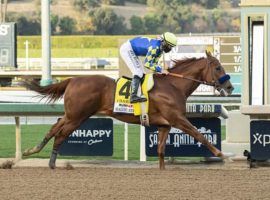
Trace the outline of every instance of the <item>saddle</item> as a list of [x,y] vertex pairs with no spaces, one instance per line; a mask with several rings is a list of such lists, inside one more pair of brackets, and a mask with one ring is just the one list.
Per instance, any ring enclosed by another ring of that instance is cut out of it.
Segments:
[[147,101],[145,102],[140,102],[132,104],[130,103],[131,85],[131,79],[127,77],[123,77],[119,78],[116,82],[116,88],[114,102],[114,108],[113,112],[115,113],[128,114],[132,114],[136,116],[140,116],[142,126],[143,125],[148,126],[149,124],[148,114],[149,106],[149,97],[148,92],[152,89],[154,85],[153,74],[146,74],[143,79],[143,81],[141,85],[141,88],[139,88],[138,92],[142,92],[147,99]]

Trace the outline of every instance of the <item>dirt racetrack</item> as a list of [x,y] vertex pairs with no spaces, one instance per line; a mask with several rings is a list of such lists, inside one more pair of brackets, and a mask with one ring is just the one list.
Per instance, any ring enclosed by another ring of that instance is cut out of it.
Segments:
[[0,169],[0,200],[9,200],[18,199],[22,200],[57,199],[63,199],[68,200],[73,199],[77,200],[82,199],[86,200],[113,199],[119,200],[136,199],[156,199],[160,200],[165,199],[212,199],[216,200],[223,199],[229,200],[234,199],[270,199],[270,167],[261,167],[250,170],[245,162],[235,162],[228,164],[185,164],[167,165],[167,169],[164,171],[157,170],[157,164],[147,165],[129,165],[122,164],[117,166],[113,166],[106,164],[92,164],[87,167],[76,167],[72,170],[68,170],[64,167],[59,167],[55,170],[51,170],[47,167],[16,167],[12,169]]

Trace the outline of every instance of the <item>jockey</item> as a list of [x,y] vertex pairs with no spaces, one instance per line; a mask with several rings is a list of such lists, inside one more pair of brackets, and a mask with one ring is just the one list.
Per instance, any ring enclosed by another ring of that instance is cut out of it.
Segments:
[[[157,72],[162,73],[162,67],[158,65],[158,61],[160,57],[163,52],[167,53],[171,51],[172,47],[175,47],[177,43],[177,39],[175,35],[169,32],[166,32],[159,37],[155,39],[144,37],[137,37],[127,41],[120,48],[120,54],[122,58],[125,62],[132,73],[133,77],[131,85],[131,93],[130,102],[133,103],[139,102],[143,102],[147,100],[144,96],[138,96],[137,92],[141,82],[144,72],[143,66],[153,71]],[[139,60],[138,56],[145,56],[144,64],[142,65],[141,61]]]

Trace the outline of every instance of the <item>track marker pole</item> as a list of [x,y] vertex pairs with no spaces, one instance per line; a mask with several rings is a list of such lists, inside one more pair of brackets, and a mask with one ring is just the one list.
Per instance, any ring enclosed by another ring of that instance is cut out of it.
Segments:
[[16,116],[15,115],[16,131],[16,149],[15,160],[17,161],[21,160],[22,156],[21,149],[21,130],[20,121],[20,117]]
[[140,126],[140,161],[146,161],[146,156],[145,141],[145,128],[144,126]]
[[128,161],[128,123],[125,123],[124,126],[124,160],[127,161]]

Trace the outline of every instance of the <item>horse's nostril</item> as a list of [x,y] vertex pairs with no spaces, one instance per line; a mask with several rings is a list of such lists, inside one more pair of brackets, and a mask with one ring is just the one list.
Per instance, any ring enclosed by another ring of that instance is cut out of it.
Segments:
[[234,89],[234,87],[233,86],[229,86],[228,85],[227,90],[233,91]]

